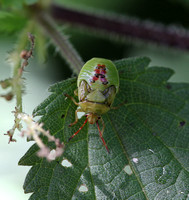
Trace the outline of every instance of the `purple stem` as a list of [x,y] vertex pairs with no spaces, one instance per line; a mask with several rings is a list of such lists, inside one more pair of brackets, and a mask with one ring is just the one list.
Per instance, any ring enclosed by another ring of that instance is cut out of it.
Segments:
[[170,25],[172,26],[166,26],[161,24],[148,21],[144,21],[132,18],[127,18],[126,16],[122,16],[108,15],[97,14],[75,10],[70,8],[62,7],[56,5],[52,5],[51,8],[52,14],[55,19],[60,21],[69,23],[78,26],[82,26],[86,28],[90,28],[93,30],[100,31],[104,33],[113,34],[122,37],[120,38],[125,38],[129,37],[155,43],[182,49],[189,49],[189,31],[183,28],[176,26]]

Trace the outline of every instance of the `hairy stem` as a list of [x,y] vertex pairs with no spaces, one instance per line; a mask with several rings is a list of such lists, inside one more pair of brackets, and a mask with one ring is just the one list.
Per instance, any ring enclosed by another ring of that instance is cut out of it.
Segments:
[[135,18],[129,18],[125,16],[120,16],[104,14],[92,13],[80,11],[69,8],[64,7],[60,7],[56,5],[51,5],[51,11],[54,18],[65,23],[66,22],[77,26],[81,26],[92,30],[99,31],[107,35],[115,35],[123,39],[128,37],[156,43],[178,48],[183,49],[189,49],[189,31],[183,28],[171,25],[172,26],[165,26],[159,23],[149,22],[151,21],[145,21],[139,20]]
[[63,58],[65,59],[70,66],[74,72],[74,73],[79,74],[80,71],[84,63],[82,59],[79,55],[78,53],[73,47],[65,35],[64,35],[57,30],[56,24],[53,20],[49,15],[48,13],[41,11],[37,16],[37,20],[36,20],[41,26],[44,30],[45,33],[50,37],[53,42],[59,49]]
[[23,86],[22,81],[23,81],[21,77],[23,75],[19,73],[19,71],[21,68],[21,60],[20,55],[21,51],[22,51],[27,47],[28,41],[28,32],[30,32],[33,30],[34,24],[32,20],[31,22],[29,22],[27,26],[23,31],[21,34],[16,47],[11,56],[11,60],[13,61],[13,83],[12,87],[13,91],[16,96],[16,106],[19,110],[19,112],[22,112],[22,94]]
[[12,78],[9,79],[11,87],[12,87],[11,94],[16,96],[16,104],[15,111],[13,111],[15,119],[14,118],[14,123],[13,127],[9,130],[6,132],[8,133],[4,134],[9,136],[9,143],[12,142],[16,141],[13,137],[14,133],[16,129],[21,130],[22,126],[20,123],[21,119],[17,117],[22,111],[22,102],[23,86],[24,88],[22,75],[23,73],[24,67],[28,65],[28,62],[26,62],[31,56],[32,54],[34,43],[32,43],[32,46],[28,52],[30,55],[28,54],[27,60],[24,60],[26,61],[22,63],[22,52],[27,52],[25,49],[27,47],[28,39],[28,33],[32,31],[34,27],[34,25],[33,21],[30,21],[20,35],[20,37],[16,46],[14,50],[10,53],[9,58],[10,63],[13,65],[13,74]]

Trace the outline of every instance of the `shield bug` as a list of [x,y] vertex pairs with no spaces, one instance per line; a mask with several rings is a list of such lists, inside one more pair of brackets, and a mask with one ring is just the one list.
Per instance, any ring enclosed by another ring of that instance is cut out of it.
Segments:
[[[91,124],[96,123],[99,133],[101,139],[108,152],[109,152],[108,148],[103,137],[103,133],[105,128],[104,122],[101,116],[107,112],[111,109],[113,109],[112,105],[116,94],[119,88],[119,77],[118,72],[115,66],[112,61],[106,59],[100,58],[94,58],[85,63],[85,64],[82,68],[79,74],[77,81],[77,88],[73,93],[78,96],[79,102],[78,104],[75,99],[67,94],[64,95],[71,99],[79,108],[75,112],[75,121],[68,126],[72,126],[78,122],[77,112],[85,112],[86,119],[82,126],[80,127],[78,131],[73,134],[69,139],[70,140],[76,135],[77,135],[87,122]],[[99,119],[101,122],[103,127],[101,131],[98,123]]]

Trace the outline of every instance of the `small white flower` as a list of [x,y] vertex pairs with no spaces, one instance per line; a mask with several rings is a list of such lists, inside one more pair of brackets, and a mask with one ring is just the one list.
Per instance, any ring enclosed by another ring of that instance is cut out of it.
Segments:
[[[20,113],[19,116],[20,120],[22,120],[26,123],[27,127],[27,129],[26,130],[22,130],[21,134],[22,136],[26,135],[29,138],[33,138],[39,147],[40,149],[37,154],[40,157],[46,157],[48,161],[51,161],[56,159],[54,158],[61,156],[63,152],[64,148],[64,144],[60,142],[60,140],[55,138],[54,136],[50,135],[50,133],[49,131],[42,128],[43,127],[43,123],[38,123],[33,120],[33,117],[30,117],[29,115],[22,113]],[[54,141],[56,146],[56,149],[54,150],[50,150],[43,142],[39,136],[41,134],[42,134],[48,138],[48,141]]]

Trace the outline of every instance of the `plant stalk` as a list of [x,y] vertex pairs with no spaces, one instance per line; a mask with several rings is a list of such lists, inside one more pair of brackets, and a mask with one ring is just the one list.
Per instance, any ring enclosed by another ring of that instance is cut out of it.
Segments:
[[23,91],[22,74],[19,73],[19,71],[21,68],[21,60],[20,55],[21,51],[25,50],[27,46],[28,42],[28,32],[32,32],[34,25],[33,21],[31,21],[31,23],[30,21],[25,29],[24,29],[19,38],[17,45],[14,50],[12,54],[13,54],[11,60],[12,58],[13,64],[13,83],[12,87],[13,91],[16,96],[16,106],[18,110],[19,108],[19,112],[22,112],[22,95]]
[[82,59],[78,53],[69,41],[67,37],[57,30],[57,28],[56,24],[49,14],[47,13],[49,12],[42,11],[36,16],[37,18],[36,20],[43,29],[45,33],[46,34],[48,35],[51,40],[52,38],[52,40],[56,47],[58,47],[62,56],[67,62],[70,66],[74,72],[74,73],[79,74],[80,71],[84,63]]
[[97,32],[97,31],[102,33],[105,35],[110,36],[115,35],[115,38],[125,39],[132,38],[163,45],[182,49],[189,50],[189,31],[183,28],[181,28],[175,25],[166,26],[160,23],[156,23],[149,21],[141,20],[134,18],[124,16],[107,14],[107,13],[103,14],[86,12],[87,11],[81,11],[71,8],[65,7],[61,7],[53,4],[51,7],[51,11],[53,18],[60,21],[64,23],[66,22],[76,26],[87,28],[89,30]]

